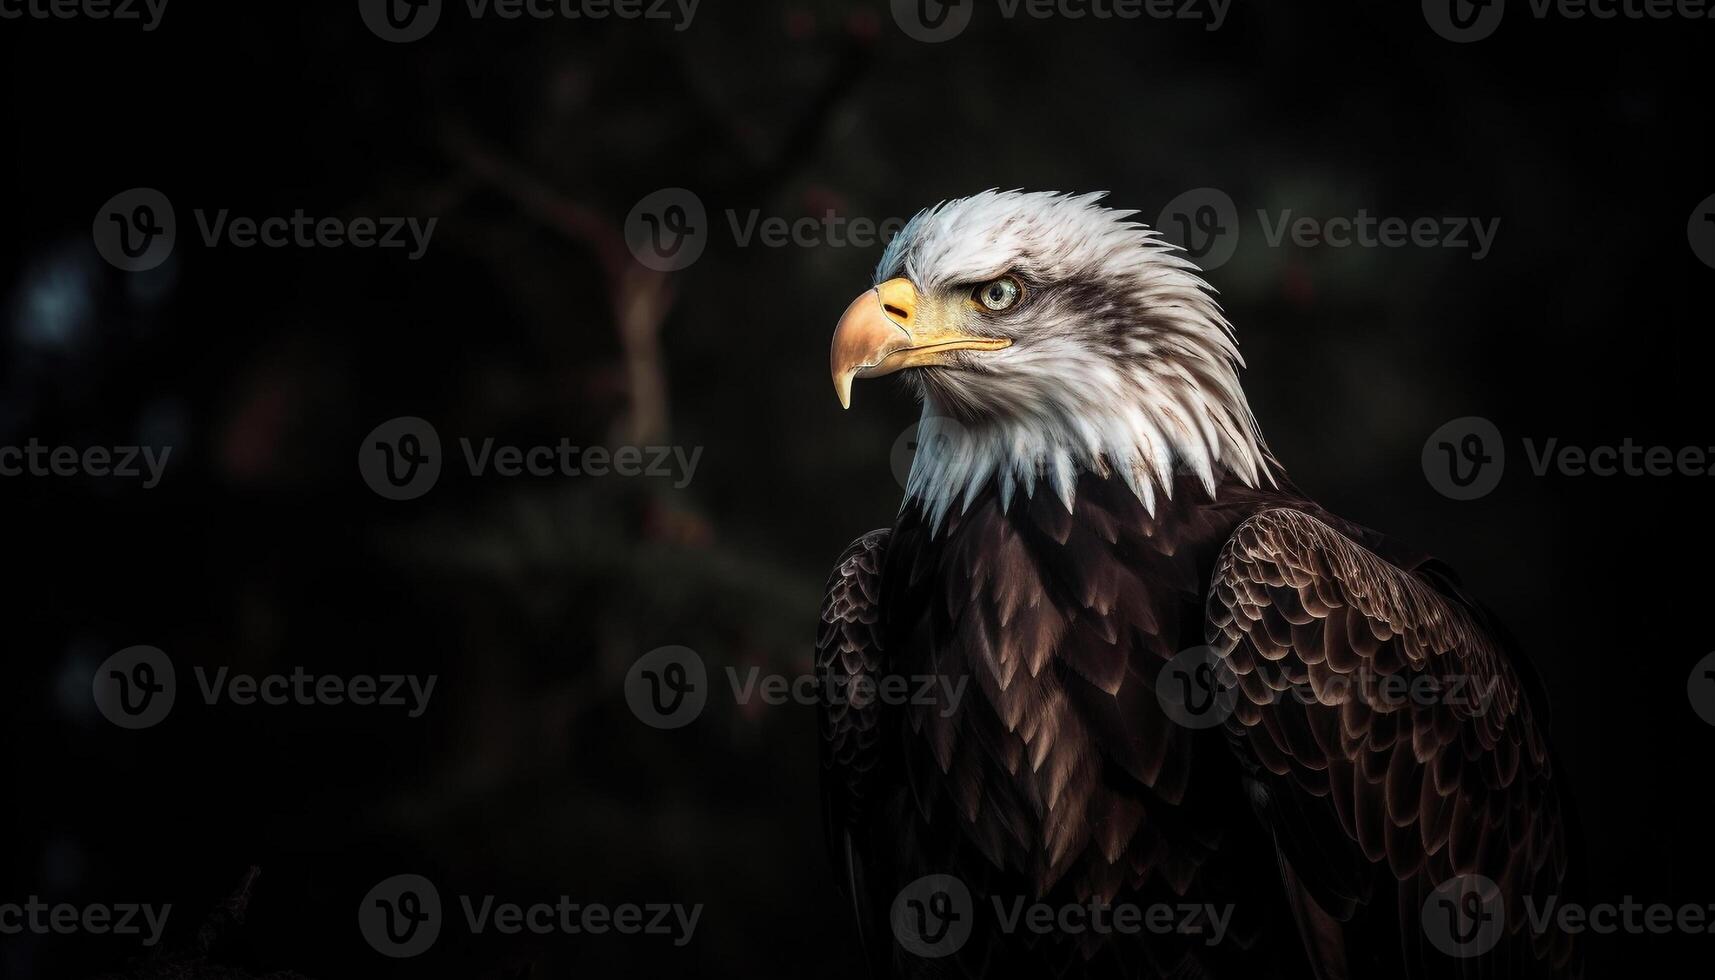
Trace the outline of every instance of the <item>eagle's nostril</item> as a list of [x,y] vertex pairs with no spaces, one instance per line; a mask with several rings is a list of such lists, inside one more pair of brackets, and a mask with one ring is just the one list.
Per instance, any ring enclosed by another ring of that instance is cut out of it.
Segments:
[[897,305],[883,303],[884,311],[891,317],[898,320],[908,320],[912,317],[909,311]]

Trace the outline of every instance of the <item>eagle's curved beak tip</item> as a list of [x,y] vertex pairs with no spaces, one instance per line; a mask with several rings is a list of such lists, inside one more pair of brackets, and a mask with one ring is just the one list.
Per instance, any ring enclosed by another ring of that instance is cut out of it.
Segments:
[[[830,353],[830,369],[837,397],[843,408],[850,408],[852,382],[857,377],[871,375],[891,355],[910,346],[912,338],[906,327],[889,314],[882,290],[892,294],[899,288],[890,283],[863,292],[850,304],[842,316],[832,338]],[[910,308],[915,306],[915,296],[908,299]]]

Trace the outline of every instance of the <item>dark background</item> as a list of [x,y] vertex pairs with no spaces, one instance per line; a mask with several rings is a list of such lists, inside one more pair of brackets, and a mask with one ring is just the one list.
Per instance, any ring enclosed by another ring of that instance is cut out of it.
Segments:
[[[393,46],[367,32],[353,4],[195,4],[178,0],[155,31],[88,21],[0,21],[10,174],[0,213],[0,443],[172,444],[166,480],[0,479],[0,536],[8,566],[0,708],[7,787],[0,899],[172,903],[166,946],[185,951],[205,913],[259,866],[245,918],[209,955],[226,970],[318,977],[861,974],[820,841],[814,710],[712,702],[693,727],[659,732],[633,718],[620,689],[630,663],[665,643],[694,647],[709,665],[804,672],[826,569],[850,538],[889,521],[900,497],[888,453],[915,413],[897,386],[869,382],[842,414],[824,368],[832,323],[872,271],[880,247],[738,247],[724,213],[891,218],[989,186],[1108,191],[1150,219],[1182,190],[1220,187],[1247,217],[1236,257],[1211,275],[1242,338],[1248,391],[1271,444],[1301,486],[1332,509],[1446,558],[1525,640],[1555,700],[1555,737],[1577,792],[1595,900],[1713,902],[1706,751],[1715,734],[1687,705],[1687,672],[1708,651],[1709,478],[1535,478],[1519,440],[1709,446],[1707,304],[1715,274],[1687,246],[1687,219],[1715,187],[1707,152],[1709,23],[1533,20],[1519,1],[1495,37],[1462,47],[1435,36],[1415,3],[1237,1],[1221,31],[1173,21],[1004,20],[982,2],[971,30],[946,45],[909,41],[882,2],[703,2],[689,31],[652,21],[474,21],[455,3],[425,41]],[[400,871],[504,899],[706,903],[695,940],[468,937],[452,925],[423,960],[383,960],[360,939],[354,910],[370,885]],[[428,496],[398,504],[370,492],[354,464],[364,434],[401,414],[430,418],[445,439],[704,446],[696,480],[444,478]],[[438,673],[434,702],[420,720],[383,708],[205,706],[193,695],[192,665],[249,672]],[[411,215],[441,219],[421,262],[387,250],[204,247],[190,211],[225,208],[242,215]],[[1495,251],[1266,247],[1253,215],[1499,216]],[[164,724],[132,733],[105,722],[88,696],[94,665],[133,643],[161,646],[179,666],[180,701]],[[703,259],[671,276],[642,271],[615,237],[636,201],[669,185],[695,190],[714,224]],[[104,200],[139,185],[161,189],[178,208],[179,247],[154,273],[122,274],[97,257],[88,230]],[[1418,461],[1429,432],[1466,414],[1494,419],[1513,458],[1497,492],[1464,504],[1435,493]],[[134,939],[0,936],[0,973],[21,977],[151,973]],[[1664,963],[1671,947],[1708,952],[1701,936],[1596,941],[1606,970]]]

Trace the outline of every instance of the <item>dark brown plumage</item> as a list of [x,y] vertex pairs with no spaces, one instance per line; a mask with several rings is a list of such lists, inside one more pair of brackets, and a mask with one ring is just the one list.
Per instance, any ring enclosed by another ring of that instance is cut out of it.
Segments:
[[[1084,474],[1070,512],[1051,494],[1010,501],[985,491],[935,535],[912,503],[891,530],[865,534],[842,557],[828,586],[817,664],[832,679],[927,674],[969,682],[959,703],[827,705],[822,720],[829,839],[875,970],[893,976],[1386,977],[1566,975],[1574,954],[1568,937],[1522,934],[1521,896],[1559,894],[1567,873],[1567,834],[1534,687],[1475,605],[1462,597],[1438,565],[1331,515],[1291,490],[1222,483],[1214,499],[1188,478],[1151,514],[1119,480]],[[1060,903],[1212,904],[1233,907],[1229,934],[1212,946],[1206,936],[1009,934],[995,927],[994,897]],[[1501,945],[1480,959],[1456,960],[1426,946],[1418,916],[1435,885],[1466,872],[1494,878],[1513,906]],[[900,947],[890,929],[889,908],[899,890],[927,873],[951,873],[971,888],[975,931],[958,952],[924,959]],[[1207,643],[1230,671],[1239,696],[1225,725],[1200,731],[1172,722],[1156,692],[1164,668],[1178,653]],[[1437,679],[1494,692],[1486,707],[1388,698],[1337,682],[1360,676]]]

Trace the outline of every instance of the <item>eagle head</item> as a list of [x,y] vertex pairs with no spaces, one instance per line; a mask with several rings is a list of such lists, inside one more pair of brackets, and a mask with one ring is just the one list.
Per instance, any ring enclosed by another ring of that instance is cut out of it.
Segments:
[[1272,477],[1272,463],[1237,377],[1243,362],[1231,327],[1193,263],[1129,212],[1103,207],[1101,194],[988,191],[923,210],[891,241],[876,270],[875,285],[850,304],[832,337],[831,369],[837,396],[849,408],[852,380],[902,372],[922,403],[923,417],[906,498],[924,504],[937,527],[954,504],[965,508],[986,485],[996,485],[1006,508],[1018,490],[1026,496],[1047,485],[1070,509],[1079,473],[1121,477],[1152,512],[1157,488],[1171,496],[1177,475],[1192,474],[1212,497],[1224,472],[1253,485]]

